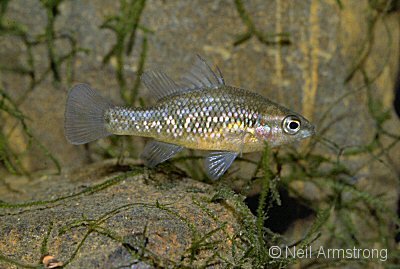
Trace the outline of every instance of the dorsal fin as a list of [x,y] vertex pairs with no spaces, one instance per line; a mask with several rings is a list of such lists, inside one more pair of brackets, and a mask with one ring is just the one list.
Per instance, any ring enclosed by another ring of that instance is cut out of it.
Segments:
[[142,81],[149,90],[151,95],[155,97],[158,100],[171,95],[175,94],[203,88],[214,88],[225,84],[222,74],[217,66],[217,73],[213,71],[204,59],[199,54],[190,69],[181,79],[179,85],[166,74],[160,71],[149,71],[142,74],[141,79]]
[[181,79],[180,84],[183,88],[190,89],[197,89],[206,87],[209,88],[217,87],[225,84],[223,76],[218,67],[217,67],[217,73],[212,70],[205,60],[199,55],[197,55],[196,59],[190,69]]
[[158,100],[178,92],[184,91],[184,89],[180,86],[166,74],[160,71],[149,71],[142,74],[141,79],[150,92],[150,94]]

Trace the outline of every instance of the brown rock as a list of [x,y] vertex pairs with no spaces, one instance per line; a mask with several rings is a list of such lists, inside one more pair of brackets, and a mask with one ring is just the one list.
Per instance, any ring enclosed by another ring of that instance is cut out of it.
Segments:
[[9,195],[3,195],[0,210],[0,268],[17,268],[19,264],[26,266],[39,266],[40,262],[46,263],[40,257],[44,255],[52,257],[53,264],[64,264],[64,268],[141,268],[195,266],[212,265],[218,269],[229,262],[235,263],[243,254],[245,245],[237,236],[242,226],[234,209],[211,201],[216,191],[208,185],[182,177],[182,173],[178,171],[165,173],[165,167],[154,173],[140,166],[116,166],[104,163],[100,163],[60,176],[53,176],[40,179],[19,188],[23,199]]

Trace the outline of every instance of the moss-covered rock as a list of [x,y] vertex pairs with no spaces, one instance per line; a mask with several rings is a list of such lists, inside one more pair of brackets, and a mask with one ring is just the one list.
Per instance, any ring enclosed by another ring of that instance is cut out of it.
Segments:
[[[44,177],[18,187],[19,195],[2,195],[0,206],[0,268],[26,268],[39,266],[44,255],[50,255],[64,264],[65,268],[148,268],[159,267],[212,266],[217,268],[238,262],[246,250],[247,243],[240,239],[241,223],[240,215],[234,208],[211,200],[217,189],[182,176],[182,172],[176,171],[165,173],[163,167],[156,172],[149,171],[141,166],[117,166],[104,163],[99,163],[59,176]],[[13,181],[12,185],[19,185]]]

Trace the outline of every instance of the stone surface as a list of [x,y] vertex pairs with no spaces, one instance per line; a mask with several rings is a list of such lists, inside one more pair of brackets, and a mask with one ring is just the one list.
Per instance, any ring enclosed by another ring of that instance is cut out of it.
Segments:
[[210,201],[216,192],[211,186],[183,177],[181,171],[152,173],[140,166],[115,166],[113,162],[99,163],[58,176],[42,177],[18,187],[20,194],[2,193],[0,207],[0,268],[17,268],[31,266],[39,266],[42,255],[47,254],[54,257],[68,268],[141,268],[199,266],[213,265],[219,268],[240,258],[244,252],[240,249],[247,244],[234,236],[242,229],[236,211],[222,204]]

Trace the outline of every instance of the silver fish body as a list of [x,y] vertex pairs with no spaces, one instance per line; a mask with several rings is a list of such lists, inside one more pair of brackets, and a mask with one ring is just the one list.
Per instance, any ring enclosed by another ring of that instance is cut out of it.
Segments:
[[166,160],[184,148],[213,151],[206,157],[206,165],[209,176],[214,179],[220,177],[229,167],[238,154],[263,150],[265,140],[271,146],[277,146],[306,138],[314,134],[314,127],[302,116],[253,92],[225,85],[222,75],[214,72],[202,58],[198,57],[197,61],[179,84],[175,82],[162,72],[147,72],[142,77],[142,81],[150,91],[158,100],[154,106],[145,108],[129,108],[114,106],[85,84],[80,84],[71,89],[67,102],[65,117],[65,129],[67,139],[74,144],[83,144],[111,134],[124,135],[132,135],[155,138],[146,147],[142,156],[150,167]]
[[266,123],[274,121],[278,113],[294,115],[282,107],[257,94],[245,90],[223,85],[217,89],[209,88],[186,92],[182,94],[165,98],[151,108],[135,109],[120,107],[110,108],[105,114],[106,129],[111,133],[122,135],[134,135],[154,138],[161,142],[172,143],[189,148],[204,150],[220,150],[240,152],[244,153],[263,150],[264,144],[264,139],[260,139],[262,135],[258,129],[266,130],[265,135],[271,146],[282,144],[285,138],[280,131],[281,127]]

